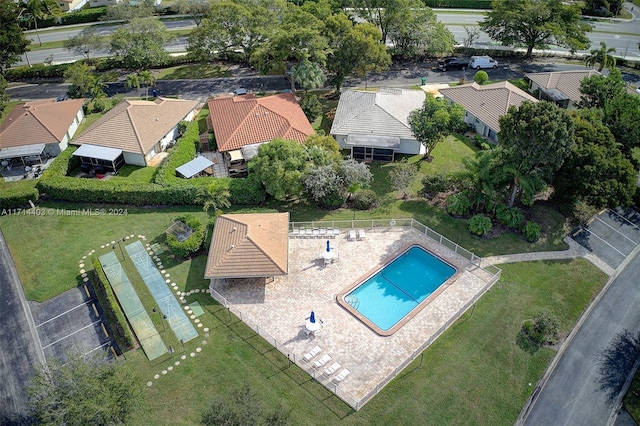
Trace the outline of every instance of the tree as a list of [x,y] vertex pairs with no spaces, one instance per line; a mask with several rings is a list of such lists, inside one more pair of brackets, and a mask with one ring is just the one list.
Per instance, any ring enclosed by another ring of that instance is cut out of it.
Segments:
[[620,96],[606,102],[603,109],[604,116],[603,121],[605,125],[609,128],[620,148],[627,158],[632,159],[632,149],[640,146],[640,116],[640,97],[634,94],[625,93]]
[[364,23],[354,24],[344,13],[339,13],[327,18],[324,32],[329,41],[330,52],[327,57],[326,66],[331,78],[330,79],[339,94],[346,76],[353,75],[364,77],[369,73],[375,71],[384,71],[391,63],[391,58],[384,44],[379,41],[380,31],[371,24]]
[[107,6],[105,14],[99,19],[106,21],[131,21],[138,18],[148,18],[154,15],[154,4],[153,0],[143,0],[143,1],[135,5],[130,4],[130,2],[126,1]]
[[489,77],[487,72],[482,70],[478,71],[474,74],[474,80],[477,84],[482,85],[489,81]]
[[92,51],[96,51],[102,49],[105,44],[105,40],[94,27],[87,27],[77,34],[73,36],[69,36],[68,40],[64,40],[64,47],[71,52],[81,55],[86,58],[89,63],[90,61],[90,55]]
[[303,191],[303,183],[307,165],[307,157],[304,146],[296,141],[280,139],[274,139],[273,141],[260,145],[257,154],[248,165],[250,172],[255,174],[265,187],[266,192],[278,200],[299,197]]
[[353,159],[343,159],[340,168],[340,172],[342,176],[346,191],[348,195],[346,199],[350,199],[354,193],[358,191],[359,189],[367,187],[373,179],[373,176],[368,165],[363,162],[359,162]]
[[616,68],[612,68],[608,76],[596,75],[583,79],[580,83],[580,91],[581,93],[579,105],[580,108],[603,108],[606,102],[617,98],[621,96],[626,92],[625,85],[620,70]]
[[325,74],[319,64],[311,62],[307,60],[303,60],[303,62],[298,66],[291,67],[291,76],[296,83],[302,87],[305,91],[319,89],[323,87],[327,79]]
[[479,39],[480,35],[480,28],[476,26],[472,27],[463,26],[465,33],[465,37],[463,40],[463,45],[468,52],[472,48],[474,43]]
[[352,3],[357,16],[376,26],[380,31],[380,40],[385,46],[390,32],[399,23],[408,18],[413,8],[424,8],[424,4],[411,0],[354,0]]
[[64,363],[57,360],[49,361],[40,367],[32,379],[28,389],[30,407],[39,424],[87,425],[88,424],[100,425],[127,423],[130,419],[133,412],[140,402],[142,392],[140,379],[124,364],[109,362],[97,355],[87,355],[81,356],[73,355]]
[[462,159],[465,170],[461,177],[466,178],[472,183],[469,186],[469,191],[471,198],[476,210],[481,211],[486,210],[494,217],[498,204],[503,200],[503,189],[507,183],[507,177],[502,168],[502,147],[497,147],[495,149],[477,152],[475,157],[466,157]]
[[464,109],[460,105],[450,103],[444,100],[435,98],[432,94],[427,94],[426,98],[421,108],[413,111],[409,115],[408,121],[416,140],[422,144],[426,150],[424,155],[424,159],[429,159],[434,147],[449,134],[459,131],[465,128],[464,117]]
[[0,21],[3,25],[0,25],[0,74],[4,75],[7,68],[21,59],[21,55],[26,52],[31,41],[27,40],[22,30],[18,24],[18,20],[19,12],[17,4],[9,0],[0,0]]
[[437,21],[437,17],[431,9],[417,2],[411,2],[410,7],[404,10],[402,18],[395,22],[389,28],[388,36],[393,45],[394,54],[400,55],[404,57],[414,57],[417,55],[439,55],[452,53],[455,43],[455,39],[452,33],[441,23]]
[[180,14],[186,14],[190,16],[194,21],[197,27],[199,27],[202,21],[202,20],[209,10],[210,5],[207,0],[178,0],[174,5],[176,6]]
[[226,58],[232,54],[241,54],[247,64],[257,48],[266,42],[276,22],[274,14],[261,4],[223,0],[212,4],[206,17],[198,28],[194,29],[188,37],[187,51],[203,63],[220,58]]
[[313,146],[318,146],[323,148],[328,151],[340,156],[340,147],[339,145],[333,136],[329,136],[316,134],[310,134],[304,142],[304,146],[308,149]]
[[10,97],[6,92],[8,85],[4,77],[0,74],[0,118],[2,118],[5,109],[10,100]]
[[43,46],[38,31],[38,21],[53,16],[58,16],[62,14],[60,7],[55,0],[25,0],[20,2],[20,6],[21,10],[20,14],[23,19],[33,22],[39,46]]
[[315,121],[318,116],[322,113],[322,105],[320,101],[316,95],[309,93],[305,93],[302,97],[300,104],[300,106],[308,120],[311,122]]
[[533,102],[525,101],[519,107],[511,106],[506,114],[499,118],[500,129],[499,140],[503,149],[504,171],[512,176],[511,194],[509,200],[508,206],[513,207],[517,193],[521,192],[524,198],[525,203],[530,204],[533,200],[532,193],[542,185],[552,182],[556,171],[560,168],[572,149],[574,141],[574,124],[567,111],[552,103],[546,102]]
[[554,44],[574,50],[586,49],[591,44],[585,33],[591,31],[591,26],[581,22],[580,8],[575,5],[566,4],[560,0],[494,0],[492,4],[492,10],[487,13],[485,19],[480,22],[480,28],[492,38],[507,46],[523,46],[527,48],[526,57],[531,59],[533,48],[541,49],[550,44]]
[[624,157],[610,131],[602,122],[594,120],[587,115],[578,113],[574,115],[575,129],[575,144],[572,151],[558,171],[554,185],[554,196],[567,204],[572,204],[580,200],[599,209],[616,207],[620,205],[629,205],[636,190],[636,173],[631,162]]
[[141,86],[139,77],[137,73],[131,73],[126,77],[125,86],[125,87],[130,89],[134,89],[137,91],[139,90]]
[[215,214],[222,208],[227,208],[231,206],[230,199],[231,195],[228,189],[218,184],[214,181],[205,188],[200,188],[198,195],[198,201],[203,204],[203,209],[206,213],[211,208],[213,208]]
[[150,71],[146,70],[147,71],[142,71],[138,73],[139,78],[141,85],[142,83],[145,87],[145,99],[149,98],[148,97],[148,94],[149,88],[153,86],[155,84],[156,78],[154,74]]
[[126,68],[136,70],[145,70],[154,65],[158,65],[168,61],[169,55],[162,45],[172,39],[166,27],[157,19],[146,19],[136,18],[126,25],[117,29],[111,36],[110,45],[110,52],[116,56],[121,61]]
[[81,98],[85,97],[95,84],[95,77],[93,76],[91,68],[87,65],[81,62],[76,62],[64,72],[64,77],[72,83],[67,92],[67,95],[72,98]]
[[616,64],[616,58],[612,54],[616,52],[616,49],[612,47],[608,49],[605,42],[600,42],[600,49],[594,49],[590,50],[590,54],[585,57],[585,67],[595,67],[596,64],[599,64],[597,71],[600,72],[605,68],[614,68]]
[[393,188],[394,189],[402,193],[402,198],[405,199],[408,197],[407,189],[418,173],[418,166],[414,163],[409,163],[405,157],[400,161],[395,163],[393,168],[389,171],[388,177]]
[[[341,205],[344,201],[344,182],[342,177],[336,167],[332,165],[321,165],[319,166],[313,165],[308,170],[304,179],[305,192],[309,194],[310,198],[322,205],[327,206]],[[334,203],[334,198],[339,201]]]

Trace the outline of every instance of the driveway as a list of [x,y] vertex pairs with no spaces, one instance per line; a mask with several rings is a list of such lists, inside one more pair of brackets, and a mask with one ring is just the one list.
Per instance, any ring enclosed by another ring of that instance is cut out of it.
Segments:
[[531,405],[523,410],[520,424],[532,425],[602,426],[614,421],[623,386],[630,374],[637,355],[637,349],[631,340],[640,331],[640,294],[637,277],[640,276],[640,258],[637,249],[613,278],[588,315],[582,319],[575,334],[554,361],[555,365],[548,379],[543,383]]
[[22,286],[3,235],[0,230],[0,310],[2,317],[0,332],[0,424],[18,424],[26,417],[27,407],[26,387],[33,373],[36,366],[43,362],[45,358],[38,337],[35,325],[24,294]]

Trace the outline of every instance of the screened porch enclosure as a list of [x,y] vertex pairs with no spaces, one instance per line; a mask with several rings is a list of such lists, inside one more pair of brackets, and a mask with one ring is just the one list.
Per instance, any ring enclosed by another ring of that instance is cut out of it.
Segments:
[[103,171],[117,172],[125,163],[123,151],[119,149],[98,146],[87,144],[83,144],[74,152],[73,156],[78,157],[81,162],[81,168],[86,169],[92,169],[98,172]]

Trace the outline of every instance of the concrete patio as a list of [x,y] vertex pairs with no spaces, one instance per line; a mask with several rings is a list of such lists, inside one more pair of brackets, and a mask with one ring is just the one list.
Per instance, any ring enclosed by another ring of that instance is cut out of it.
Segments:
[[[289,274],[272,280],[247,280],[212,283],[212,295],[228,307],[246,323],[273,344],[276,340],[278,349],[353,407],[358,409],[425,348],[492,284],[493,275],[411,227],[392,227],[367,229],[365,239],[354,241],[348,239],[348,230],[344,229],[340,235],[330,240],[332,248],[340,255],[337,261],[326,266],[319,255],[326,247],[326,238],[290,238],[289,243]],[[412,243],[421,243],[433,253],[455,266],[458,271],[447,288],[393,335],[386,337],[378,335],[336,302],[336,295],[387,261],[400,249]],[[322,376],[322,371],[335,362],[352,373],[337,385]],[[304,331],[305,320],[313,309],[323,328],[315,335],[307,336]],[[317,345],[323,350],[309,362],[303,361],[303,355]],[[332,359],[316,371],[312,363],[324,354],[328,354]]]

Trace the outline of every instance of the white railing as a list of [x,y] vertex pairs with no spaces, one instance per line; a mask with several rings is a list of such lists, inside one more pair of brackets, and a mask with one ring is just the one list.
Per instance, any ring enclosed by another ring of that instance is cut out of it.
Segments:
[[[376,229],[400,227],[412,227],[422,234],[441,245],[466,258],[480,270],[489,274],[490,278],[486,280],[487,274],[479,276],[486,282],[481,291],[476,293],[473,298],[462,307],[406,360],[389,374],[368,393],[364,397],[357,399],[329,381],[321,379],[310,363],[305,363],[299,359],[274,337],[249,318],[243,315],[242,311],[230,302],[216,290],[210,287],[210,293],[212,297],[236,316],[294,363],[304,370],[347,404],[356,410],[360,409],[405,368],[426,350],[442,333],[465,313],[500,277],[501,269],[492,265],[485,267],[481,267],[481,258],[428,227],[411,218],[395,219],[347,220],[325,221],[297,222],[290,223],[289,232],[293,234],[294,229],[308,228],[319,229],[338,228],[342,231],[352,229]],[[318,233],[317,237],[327,237]],[[316,235],[311,234],[312,238]]]

